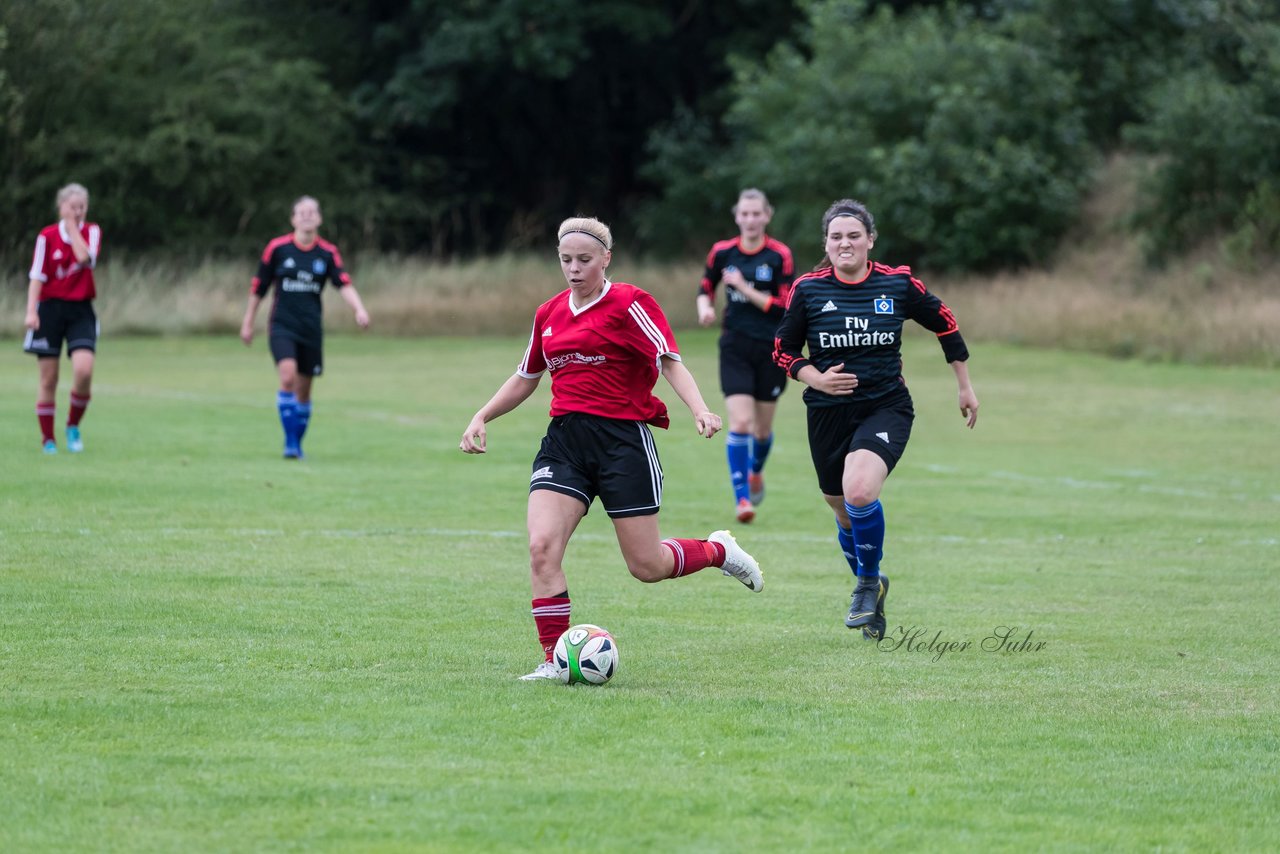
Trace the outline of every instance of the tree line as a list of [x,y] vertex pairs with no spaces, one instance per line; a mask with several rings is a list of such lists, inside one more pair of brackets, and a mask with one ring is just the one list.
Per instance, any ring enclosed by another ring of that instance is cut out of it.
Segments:
[[1280,9],[1266,0],[979,0],[950,3],[860,0],[279,0],[11,0],[0,8],[0,254],[15,258],[52,214],[55,189],[73,179],[91,188],[93,213],[117,251],[186,254],[244,252],[286,228],[291,199],[309,193],[325,202],[326,232],[349,247],[449,257],[546,246],[557,221],[576,212],[599,215],[641,253],[691,253],[733,230],[727,209],[741,186],[765,188],[780,212],[771,231],[798,247],[817,247],[818,215],[834,197],[862,197],[878,216],[884,257],[937,269],[972,270],[1037,263],[1079,216],[1079,203],[1099,158],[1117,147],[1150,155],[1134,222],[1155,259],[1221,237],[1243,258],[1273,254],[1280,231]]

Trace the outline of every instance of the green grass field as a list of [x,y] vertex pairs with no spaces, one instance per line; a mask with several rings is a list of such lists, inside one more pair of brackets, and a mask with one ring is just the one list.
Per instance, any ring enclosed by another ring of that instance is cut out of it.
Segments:
[[[1280,849],[1280,573],[1280,375],[1273,371],[1169,366],[979,345],[970,364],[983,407],[976,431],[962,428],[951,374],[931,341],[910,337],[904,357],[919,412],[912,444],[887,488],[890,637],[914,642],[876,647],[842,626],[851,583],[808,460],[799,385],[783,399],[762,513],[753,526],[733,526],[722,439],[699,440],[683,410],[659,443],[666,473],[663,535],[700,537],[728,525],[766,569],[766,591],[755,596],[714,570],[652,586],[631,580],[598,505],[582,525],[566,559],[575,620],[608,627],[621,646],[620,675],[600,690],[516,681],[539,660],[530,612],[523,516],[529,464],[546,422],[547,383],[527,405],[490,426],[490,454],[467,458],[455,446],[469,417],[516,365],[523,339],[395,339],[333,336],[303,463],[281,461],[270,357],[229,337],[104,340],[81,455],[41,456],[33,409],[35,366],[10,339],[0,369],[0,849],[5,851],[360,850],[501,851],[1062,850],[1259,851]],[[712,332],[685,332],[681,343],[708,399],[719,406]],[[982,643],[1002,625],[1031,648],[993,652]],[[68,367],[57,405],[65,419]]]

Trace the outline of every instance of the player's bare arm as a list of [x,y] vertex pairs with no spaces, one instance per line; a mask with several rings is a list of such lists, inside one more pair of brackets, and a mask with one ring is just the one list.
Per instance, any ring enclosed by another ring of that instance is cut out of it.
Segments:
[[720,416],[710,411],[704,400],[693,376],[680,360],[664,355],[661,359],[662,365],[662,374],[693,415],[698,433],[706,438],[710,438],[722,429],[722,421]]
[[240,332],[240,337],[245,346],[251,346],[254,335],[254,323],[257,311],[261,302],[261,297],[253,293],[249,298],[248,304]]
[[526,400],[536,389],[542,377],[529,378],[516,373],[509,378],[483,407],[474,415],[464,431],[459,444],[460,451],[470,454],[482,454],[486,452],[487,437],[486,424],[491,421],[513,410]]
[[966,425],[971,429],[975,427],[978,413],[979,402],[973,389],[969,376],[966,361],[957,361],[950,363],[956,376],[958,385],[958,401],[961,414],[966,420]]
[[353,311],[355,320],[358,326],[362,329],[367,329],[370,323],[370,318],[354,285],[350,285],[339,289],[344,300]]

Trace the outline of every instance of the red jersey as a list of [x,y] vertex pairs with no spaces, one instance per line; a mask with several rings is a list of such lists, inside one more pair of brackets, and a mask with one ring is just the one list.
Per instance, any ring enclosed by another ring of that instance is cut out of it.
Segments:
[[522,377],[535,378],[550,369],[552,382],[551,417],[577,412],[611,418],[643,421],[665,429],[669,426],[667,406],[652,393],[660,372],[660,357],[680,358],[674,336],[661,308],[649,293],[631,284],[606,281],[602,293],[592,302],[580,308],[573,307],[570,290],[565,290],[540,306],[536,311],[530,343],[517,370]]
[[58,299],[73,301],[88,301],[94,299],[96,295],[93,271],[100,248],[101,234],[99,226],[94,223],[83,223],[80,232],[88,247],[89,259],[84,265],[77,261],[64,225],[61,221],[43,229],[37,239],[29,279],[42,281],[39,300]]

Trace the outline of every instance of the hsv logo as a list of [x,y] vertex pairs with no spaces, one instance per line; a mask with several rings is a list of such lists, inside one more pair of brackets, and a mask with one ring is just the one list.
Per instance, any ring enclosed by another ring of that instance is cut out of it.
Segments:
[[838,309],[834,302],[829,299],[823,307],[822,307],[820,311],[823,312],[837,311]]
[[755,280],[758,282],[767,282],[772,280],[773,274],[772,268],[766,264],[762,264],[757,266],[755,273]]
[[894,300],[883,295],[875,301],[874,308],[875,315],[892,315],[894,312]]

